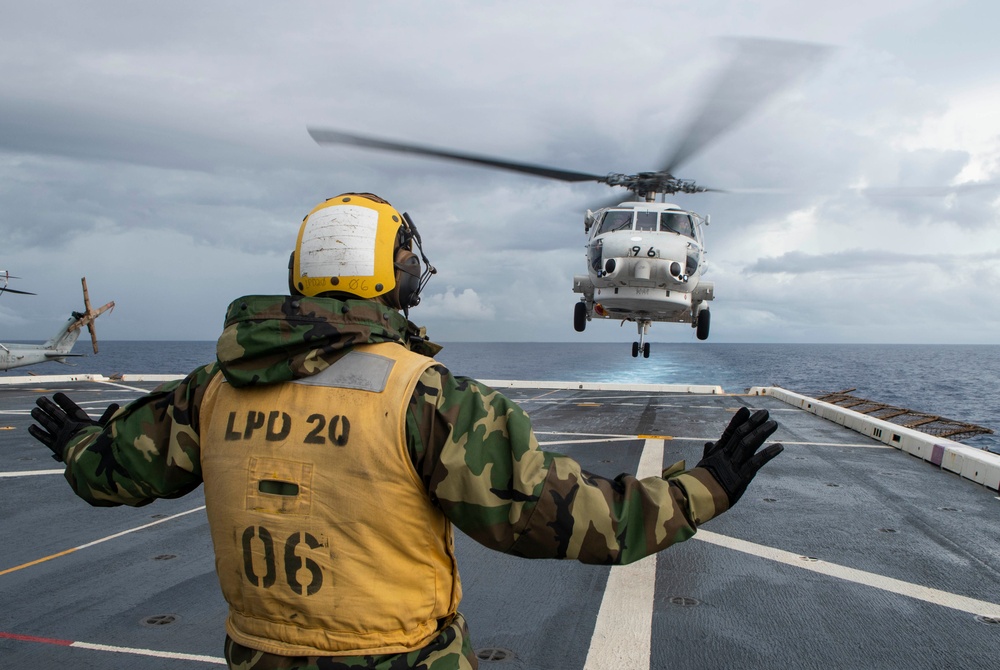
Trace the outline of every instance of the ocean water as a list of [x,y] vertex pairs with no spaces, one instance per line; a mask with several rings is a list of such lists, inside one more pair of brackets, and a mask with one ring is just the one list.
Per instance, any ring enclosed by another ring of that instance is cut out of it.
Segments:
[[[971,438],[965,444],[1000,452],[1000,345],[911,345],[652,343],[650,359],[632,359],[629,341],[607,343],[446,343],[437,358],[455,374],[484,379],[512,379],[546,381],[706,384],[719,385],[729,392],[742,392],[754,386],[778,386],[811,396],[854,388],[853,395],[994,429],[994,434]],[[140,373],[183,374],[215,358],[215,343],[199,341],[101,341],[99,354],[73,359],[73,367],[52,363],[9,371],[0,375],[92,373]],[[75,350],[90,352],[81,340]]]

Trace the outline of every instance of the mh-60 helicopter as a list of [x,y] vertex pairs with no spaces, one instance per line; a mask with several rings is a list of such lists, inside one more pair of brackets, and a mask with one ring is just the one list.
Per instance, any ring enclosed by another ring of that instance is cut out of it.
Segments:
[[604,206],[585,213],[584,226],[587,234],[587,274],[574,276],[573,291],[582,295],[574,310],[574,328],[580,333],[593,318],[631,321],[637,325],[638,341],[632,342],[632,356],[649,358],[650,346],[645,340],[652,322],[690,323],[700,341],[708,338],[710,325],[708,302],[714,299],[714,284],[701,280],[707,266],[702,228],[710,218],[658,199],[678,193],[688,194],[726,190],[705,187],[673,175],[673,171],[764,101],[820,61],[830,49],[817,45],[757,39],[738,39],[731,62],[716,79],[676,148],[658,171],[633,174],[591,174],[375,138],[324,128],[307,128],[316,143],[349,145],[465,162],[568,182],[596,182],[630,190],[638,199]]
[[574,325],[576,332],[583,332],[588,321],[595,317],[635,321],[639,339],[632,344],[632,357],[649,357],[650,346],[645,337],[652,322],[690,323],[695,328],[699,340],[708,339],[711,315],[706,303],[714,298],[714,284],[701,280],[706,264],[701,226],[710,219],[668,203],[642,202],[624,202],[619,205],[587,213],[584,224],[590,236],[587,248],[588,274],[574,276],[573,291],[582,294],[581,300],[575,304]]

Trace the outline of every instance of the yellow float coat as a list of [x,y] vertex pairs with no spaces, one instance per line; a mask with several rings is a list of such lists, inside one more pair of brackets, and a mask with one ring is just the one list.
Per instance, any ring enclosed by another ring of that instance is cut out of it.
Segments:
[[406,449],[405,413],[419,375],[434,362],[393,343],[358,346],[324,371],[299,381],[234,389],[219,374],[209,387],[201,411],[202,467],[207,509],[221,588],[230,608],[226,626],[228,634],[241,645],[280,655],[349,655],[399,653],[423,647],[456,612],[461,593],[450,522],[431,502]]

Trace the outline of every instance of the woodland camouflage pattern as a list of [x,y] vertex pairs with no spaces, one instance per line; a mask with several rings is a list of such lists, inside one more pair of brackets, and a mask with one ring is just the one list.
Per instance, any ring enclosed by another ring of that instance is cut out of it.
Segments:
[[[572,559],[595,564],[627,564],[691,537],[700,525],[729,508],[726,494],[711,475],[701,467],[685,472],[682,462],[663,470],[663,476],[639,480],[625,473],[611,480],[582,470],[572,458],[540,449],[527,416],[513,401],[474,380],[453,375],[442,365],[434,365],[421,376],[407,411],[407,447],[431,499],[459,529],[486,547],[522,557]],[[168,383],[119,410],[105,428],[88,427],[72,440],[65,451],[66,478],[78,495],[94,505],[145,505],[156,499],[180,497],[201,484],[199,408],[209,380],[221,373],[236,387],[278,383],[319,373],[355,345],[394,341],[430,357],[440,350],[398,312],[373,301],[279,296],[247,296],[230,304],[214,363],[196,369],[184,379]],[[227,650],[234,667],[258,670],[297,667],[336,668],[476,668],[463,618],[459,617],[424,650],[398,655],[347,659],[343,657],[307,660],[304,666],[288,665],[291,659],[261,654],[227,641]]]

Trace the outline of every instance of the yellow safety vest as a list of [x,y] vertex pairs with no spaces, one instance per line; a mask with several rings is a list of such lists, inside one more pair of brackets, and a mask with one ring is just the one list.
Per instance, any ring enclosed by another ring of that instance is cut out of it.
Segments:
[[266,652],[284,655],[349,655],[399,653],[423,647],[456,612],[461,592],[450,523],[432,503],[406,451],[405,412],[419,377],[434,361],[394,343],[358,346],[327,369],[311,377],[286,383],[250,388],[233,388],[219,375],[209,384],[201,410],[201,459],[207,509],[221,588],[230,608],[226,629],[237,643]]

